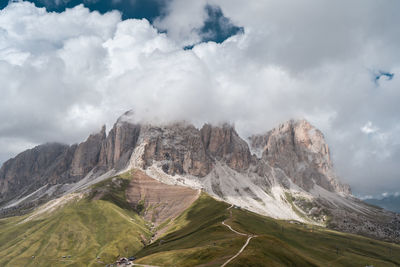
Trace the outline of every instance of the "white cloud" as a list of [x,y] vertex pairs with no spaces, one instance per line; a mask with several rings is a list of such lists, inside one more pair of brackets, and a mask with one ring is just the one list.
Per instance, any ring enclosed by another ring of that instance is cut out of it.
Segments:
[[[138,120],[166,120],[187,119],[198,125],[206,121],[216,123],[227,120],[232,121],[243,135],[265,131],[290,118],[306,117],[324,132],[331,147],[339,174],[358,192],[375,195],[379,192],[399,190],[398,163],[400,159],[399,82],[396,75],[400,72],[397,32],[400,18],[391,14],[398,2],[390,1],[384,6],[375,1],[336,2],[303,0],[299,2],[251,1],[243,5],[239,0],[199,1],[188,8],[186,1],[172,1],[167,17],[157,21],[157,26],[168,30],[168,34],[160,33],[145,20],[121,20],[118,12],[101,15],[79,6],[62,13],[49,13],[26,2],[12,4],[0,12],[0,78],[2,82],[0,104],[0,144],[4,145],[2,159],[16,153],[18,149],[47,141],[78,142],[105,123],[109,126],[126,110],[134,108]],[[236,24],[245,28],[244,34],[232,37],[221,44],[210,42],[197,45],[191,50],[182,50],[181,45],[199,38],[192,30],[203,24],[205,3],[219,4],[226,15]],[[396,74],[392,80],[376,85],[370,69],[381,69]],[[7,145],[11,137],[14,145]]]
[[360,128],[361,131],[366,134],[371,134],[376,132],[380,129],[378,128],[373,126],[371,121],[368,121],[364,126]]
[[169,15],[167,16],[156,19],[154,23],[159,29],[163,30],[167,30],[170,37],[179,42],[181,46],[190,45],[199,42],[201,39],[198,33],[195,29],[201,28],[207,16],[204,6],[208,2],[204,0],[193,1],[179,0],[174,0],[166,7],[168,9],[164,11]]

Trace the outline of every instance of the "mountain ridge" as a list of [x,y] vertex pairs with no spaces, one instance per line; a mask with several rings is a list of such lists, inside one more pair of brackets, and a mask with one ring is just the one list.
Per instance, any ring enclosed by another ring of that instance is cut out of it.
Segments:
[[398,195],[389,195],[389,196],[378,198],[370,198],[364,199],[364,201],[372,205],[374,205],[385,209],[391,211],[399,213],[400,211],[400,196]]
[[[119,118],[107,135],[104,126],[99,133],[90,135],[84,142],[70,146],[55,144],[55,152],[46,145],[23,152],[5,163],[0,170],[1,205],[0,212],[4,216],[26,212],[40,204],[64,194],[84,190],[90,185],[116,174],[135,168],[142,170],[150,177],[163,183],[180,185],[202,190],[217,198],[260,214],[279,219],[294,220],[313,224],[323,225],[347,232],[356,232],[382,239],[399,240],[399,232],[392,225],[400,220],[398,215],[371,207],[353,197],[349,186],[342,184],[334,172],[328,147],[321,132],[305,120],[290,120],[269,131],[262,135],[251,136],[247,142],[239,136],[232,125],[226,123],[216,126],[206,124],[199,129],[187,122],[181,122],[159,125],[131,122],[132,114],[128,112]],[[43,156],[40,152],[33,153],[44,148]]]

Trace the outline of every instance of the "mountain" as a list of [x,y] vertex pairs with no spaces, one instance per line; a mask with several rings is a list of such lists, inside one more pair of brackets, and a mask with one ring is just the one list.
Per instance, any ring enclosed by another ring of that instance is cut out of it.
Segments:
[[[206,124],[199,129],[189,123],[179,122],[158,125],[132,122],[132,113],[127,112],[120,117],[107,135],[104,126],[99,133],[93,134],[85,141],[77,145],[46,144],[24,152],[4,163],[0,171],[0,196],[1,206],[0,213],[6,216],[26,214],[45,202],[73,193],[86,192],[92,186],[110,177],[133,169],[142,171],[150,179],[157,180],[159,184],[138,180],[133,190],[131,206],[154,210],[143,215],[148,219],[152,219],[158,223],[183,210],[185,205],[175,211],[162,210],[173,200],[166,196],[171,189],[164,189],[149,196],[147,187],[140,189],[142,185],[159,187],[160,184],[190,188],[193,191],[179,191],[183,199],[192,199],[190,195],[196,195],[199,190],[217,199],[259,214],[277,219],[294,220],[304,223],[323,226],[346,232],[361,234],[375,238],[400,242],[398,225],[400,221],[400,215],[368,205],[352,196],[349,186],[341,183],[335,174],[327,145],[322,133],[305,120],[291,120],[266,133],[249,137],[247,141],[241,138],[231,124],[212,125]],[[165,201],[156,202],[165,196]]]
[[371,266],[395,266],[400,264],[400,246],[355,235],[337,232],[318,226],[291,221],[277,220],[235,207],[223,201],[219,201],[204,192],[177,185],[167,185],[153,179],[140,170],[132,170],[103,180],[86,188],[83,192],[70,193],[50,201],[25,215],[0,219],[0,266],[103,266],[114,263],[118,258],[136,256],[135,262],[147,266],[244,266]]
[[400,196],[396,196],[392,195],[393,196],[389,196],[378,199],[376,198],[365,199],[364,201],[368,203],[373,205],[378,206],[387,210],[395,212],[400,213]]

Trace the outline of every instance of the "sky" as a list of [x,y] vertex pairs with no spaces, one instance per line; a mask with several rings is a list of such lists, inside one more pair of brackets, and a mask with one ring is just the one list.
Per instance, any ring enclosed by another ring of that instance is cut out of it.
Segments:
[[265,132],[290,119],[307,119],[323,132],[330,147],[336,170],[342,181],[349,184],[358,197],[400,193],[399,163],[400,159],[400,30],[400,1],[356,0],[351,1],[305,0],[296,1],[250,0],[245,2],[236,0],[40,0],[7,2],[0,0],[0,163],[24,150],[45,142],[60,142],[70,144],[82,141],[91,133],[99,131],[104,123],[109,129],[118,117],[127,110],[134,110],[137,121],[162,122],[176,120],[188,120],[199,126],[206,121],[216,124],[227,121],[233,123],[242,137]]

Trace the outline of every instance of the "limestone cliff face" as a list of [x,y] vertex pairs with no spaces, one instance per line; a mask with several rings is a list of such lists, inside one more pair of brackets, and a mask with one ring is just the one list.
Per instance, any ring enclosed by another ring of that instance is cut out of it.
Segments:
[[188,174],[201,177],[206,175],[210,172],[212,165],[212,160],[207,154],[201,138],[200,131],[192,125],[182,122],[180,123],[175,123],[163,126],[155,126],[147,125],[143,127],[141,135],[140,142],[144,144],[144,149],[143,160],[145,165],[144,168],[151,166],[155,162],[161,162],[163,171],[171,175],[178,174]]
[[85,175],[97,165],[99,160],[101,146],[104,141],[106,137],[105,130],[104,125],[100,133],[90,135],[86,141],[79,144],[75,151],[71,165],[70,174],[73,177],[81,177]]
[[52,143],[39,146],[24,152],[4,163],[0,170],[0,202],[4,201],[23,194],[26,192],[36,189],[44,183],[56,183],[64,178],[63,174],[69,170],[76,146],[68,147],[70,146]]
[[247,143],[239,137],[233,127],[227,124],[220,127],[207,124],[203,126],[200,130],[189,124],[181,122],[162,126],[154,126],[148,125],[142,127],[141,136],[139,143],[145,144],[143,156],[144,168],[151,166],[154,162],[158,162],[162,163],[162,169],[167,173],[172,175],[177,174],[189,174],[194,176],[203,177],[210,173],[216,161],[223,162],[233,169],[239,171],[243,171],[247,169],[251,162],[251,155]]
[[322,133],[305,120],[293,121],[294,120],[284,123],[263,135],[258,135],[250,137],[251,148],[256,152],[261,153],[261,158],[270,164],[270,166],[279,168],[285,172],[286,174],[294,183],[307,191],[311,190],[315,184],[320,186],[329,191],[339,193],[350,194],[350,187],[340,183],[335,175],[330,157],[329,148],[325,141]]
[[118,120],[107,136],[100,145],[100,153],[98,163],[98,167],[105,170],[109,170],[113,168],[120,169],[124,168],[130,157],[136,145],[140,132],[141,126],[137,124],[133,124],[119,120]]
[[246,170],[249,166],[251,162],[251,156],[249,148],[247,144],[244,140],[240,138],[232,126],[225,124],[221,127],[214,127],[208,124],[207,124],[202,127],[201,131],[201,135],[204,146],[209,155],[210,155],[217,160],[225,162],[230,167],[235,170],[240,171]]

